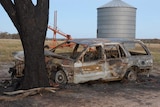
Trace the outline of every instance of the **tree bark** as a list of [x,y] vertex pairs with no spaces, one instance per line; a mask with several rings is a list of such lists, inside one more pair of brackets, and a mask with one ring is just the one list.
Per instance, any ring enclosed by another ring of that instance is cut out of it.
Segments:
[[22,83],[21,85],[21,89],[26,89],[40,87],[44,87],[49,86],[49,84],[47,74],[45,67],[44,45],[46,34],[48,22],[49,6],[49,0],[37,0],[37,4],[35,5],[33,4],[31,0],[13,0],[13,3],[12,0],[0,0],[1,5],[2,5],[8,14],[18,31],[19,32],[23,47],[24,50],[25,60],[24,78]]
[[[43,32],[36,31],[34,32],[31,31],[31,32],[23,34],[22,38],[21,36],[24,46],[23,44],[24,49],[25,59],[25,63],[24,80],[21,86],[22,89],[24,89],[40,87],[48,86],[48,83],[47,72],[45,68],[44,53],[44,40],[45,40],[43,36],[44,35]],[[33,36],[36,35],[38,36]],[[28,35],[30,36],[27,36]]]

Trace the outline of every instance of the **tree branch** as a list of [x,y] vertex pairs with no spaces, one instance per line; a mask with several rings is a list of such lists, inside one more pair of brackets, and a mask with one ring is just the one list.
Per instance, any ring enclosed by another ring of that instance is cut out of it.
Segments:
[[11,0],[0,0],[0,2],[3,7],[7,13],[10,18],[17,29],[19,32],[20,28],[19,23],[18,22],[16,13],[15,6]]
[[[37,0],[36,11],[37,16],[40,16],[36,18],[39,18],[36,20],[40,20],[38,19],[43,20],[44,20],[44,15],[45,17],[45,21],[41,22],[42,23],[37,22],[39,26],[38,28],[41,29],[40,27],[45,25],[47,21],[48,24],[49,9],[49,0]],[[47,25],[46,28],[44,29],[47,29]],[[46,18],[46,16],[47,16],[47,17]]]

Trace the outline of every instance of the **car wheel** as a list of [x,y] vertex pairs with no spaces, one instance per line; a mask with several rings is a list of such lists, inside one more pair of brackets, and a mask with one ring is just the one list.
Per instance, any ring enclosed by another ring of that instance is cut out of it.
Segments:
[[137,72],[133,69],[131,69],[127,71],[126,75],[126,79],[130,81],[136,81],[137,79]]
[[67,82],[67,78],[65,73],[61,70],[60,70],[56,72],[55,77],[55,83],[62,84],[66,84]]

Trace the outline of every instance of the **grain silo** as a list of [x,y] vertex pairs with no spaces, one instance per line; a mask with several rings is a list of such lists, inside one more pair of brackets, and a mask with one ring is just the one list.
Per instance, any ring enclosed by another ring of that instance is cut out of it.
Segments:
[[135,38],[136,24],[136,8],[120,0],[112,0],[112,1],[98,8],[97,9],[97,38],[122,38],[133,39]]

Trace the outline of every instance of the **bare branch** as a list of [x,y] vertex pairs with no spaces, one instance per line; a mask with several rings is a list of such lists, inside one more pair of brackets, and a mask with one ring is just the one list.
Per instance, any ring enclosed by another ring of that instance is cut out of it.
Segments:
[[0,97],[0,101],[14,101],[24,98],[28,96],[39,94],[42,94],[44,91],[53,93],[57,92],[55,91],[59,89],[58,88],[50,87],[42,87],[38,88],[35,88],[27,90],[21,90],[10,92],[4,92],[5,95],[10,95],[8,96],[2,96]]
[[[20,34],[21,30],[20,27],[20,23],[19,16],[20,18],[19,13],[19,12],[23,12],[26,13],[24,11],[26,10],[23,8],[27,7],[25,8],[33,8],[34,6],[31,0],[14,0],[14,2],[11,1],[13,0],[0,0],[0,2],[3,7],[7,13],[10,18]],[[27,10],[29,9],[25,9]]]
[[[37,16],[40,16],[36,18],[38,18],[38,21],[40,18],[40,20],[44,19],[44,15],[46,18],[45,21],[44,21],[40,23],[38,22],[39,23],[39,27],[42,26],[43,26],[47,23],[46,22],[48,23],[49,9],[49,0],[38,0],[37,3],[36,8],[36,12]],[[48,17],[46,17],[46,16],[47,16]],[[46,28],[47,30],[47,27]]]
[[12,4],[14,3],[10,0],[0,0],[0,2],[3,7],[7,13],[10,18],[17,29],[19,32],[20,28],[19,23],[18,22],[15,8],[15,4]]
[[11,0],[0,0],[1,5],[2,5],[5,10],[9,15],[10,16],[15,15],[15,11],[16,13],[14,5]]
[[[15,5],[20,8],[25,9],[29,9],[34,7],[34,3],[33,5],[32,0],[13,0],[15,1]],[[18,9],[17,8],[17,10],[18,10]]]

